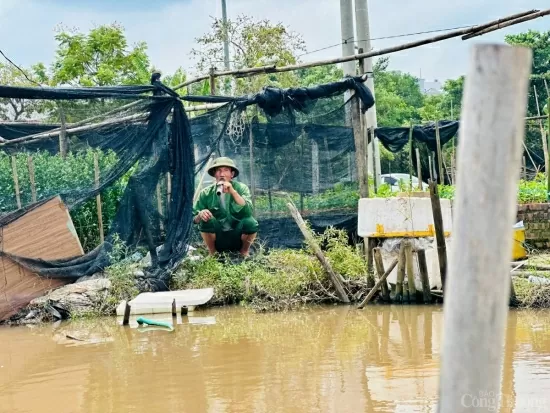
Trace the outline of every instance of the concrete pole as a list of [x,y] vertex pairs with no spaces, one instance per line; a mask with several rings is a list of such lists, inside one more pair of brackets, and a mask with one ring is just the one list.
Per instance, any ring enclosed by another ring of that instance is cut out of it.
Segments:
[[[341,18],[342,52],[342,56],[349,56],[354,54],[354,42],[355,38],[354,33],[353,10],[352,0],[340,0]],[[355,61],[343,62],[344,75],[356,76],[355,64],[356,65]]]
[[227,20],[227,15],[226,0],[221,0],[222,6],[222,19],[224,26],[224,62],[225,68],[226,70],[230,70],[229,59],[229,43],[227,33],[227,26],[226,28]]
[[[367,0],[355,0],[356,27],[357,39],[357,47],[362,48],[365,53],[371,52],[372,48],[370,38],[368,7]],[[368,145],[368,155],[369,159],[374,159],[374,165],[375,171],[372,171],[372,165],[369,165],[369,172],[374,174],[376,181],[376,188],[380,186],[380,179],[381,170],[379,144],[378,139],[375,137],[374,148],[374,153],[373,155],[372,145]],[[367,124],[369,128],[377,128],[376,104],[372,108],[367,111]],[[363,73],[367,73],[372,72],[373,68],[372,58],[367,58],[363,60]],[[373,76],[370,74],[365,84],[375,96]]]

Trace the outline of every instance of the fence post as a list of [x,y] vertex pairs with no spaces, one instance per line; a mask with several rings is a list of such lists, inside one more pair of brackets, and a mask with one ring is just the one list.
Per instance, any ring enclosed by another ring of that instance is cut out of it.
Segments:
[[[521,147],[524,136],[524,121],[532,53],[530,49],[504,45],[480,44],[473,47],[466,78],[462,109],[457,172],[457,195],[454,222],[454,237],[444,304],[445,320],[443,334],[440,382],[440,396],[438,413],[491,412],[499,405],[502,352],[510,292],[510,280],[509,265],[513,239],[513,227],[516,211],[516,195],[521,163]],[[477,400],[477,404],[473,408],[471,400]]]
[[[96,197],[97,209],[98,222],[100,238],[100,242],[103,243],[104,241],[104,233],[102,216],[102,212],[101,195],[98,193]],[[95,180],[96,190],[100,185],[100,172],[99,165],[98,156],[97,152],[94,152],[94,162]]]

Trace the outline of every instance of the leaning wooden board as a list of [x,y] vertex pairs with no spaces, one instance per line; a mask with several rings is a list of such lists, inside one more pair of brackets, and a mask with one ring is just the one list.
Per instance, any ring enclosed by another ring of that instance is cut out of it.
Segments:
[[[83,255],[83,250],[73,225],[69,212],[59,196],[30,211],[15,221],[1,228],[0,248],[5,252],[29,258],[54,259],[68,258]],[[10,317],[36,297],[44,295],[47,291],[71,282],[60,279],[39,277],[6,257],[0,257],[0,320],[4,320]]]

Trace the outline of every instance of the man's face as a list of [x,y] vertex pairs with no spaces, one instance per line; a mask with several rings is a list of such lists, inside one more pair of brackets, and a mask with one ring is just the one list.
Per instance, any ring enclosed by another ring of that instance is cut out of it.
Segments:
[[234,172],[231,168],[223,166],[224,167],[219,167],[216,169],[215,176],[217,182],[222,181],[231,181],[234,176]]

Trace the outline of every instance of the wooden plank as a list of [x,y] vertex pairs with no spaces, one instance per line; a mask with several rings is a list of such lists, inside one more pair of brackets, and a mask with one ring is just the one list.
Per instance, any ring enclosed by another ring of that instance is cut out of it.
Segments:
[[480,392],[489,395],[491,403],[483,407],[474,408],[473,411],[489,411],[500,403],[502,355],[508,310],[511,278],[509,272],[510,253],[513,241],[513,227],[516,217],[516,199],[521,161],[521,147],[525,134],[524,121],[532,60],[532,52],[529,48],[490,44],[477,44],[473,48],[466,77],[462,109],[457,172],[457,183],[453,231],[453,242],[448,284],[445,290],[443,337],[441,359],[439,413],[464,413],[472,411],[472,405],[463,402],[465,395],[479,396]]
[[293,217],[306,240],[321,263],[326,272],[327,272],[340,300],[346,303],[350,302],[342,284],[341,278],[335,274],[330,264],[326,259],[319,246],[308,229],[300,214],[294,205],[290,201],[287,205]]
[[[57,197],[28,212],[17,220],[3,227],[1,245],[3,251],[19,256],[49,260],[73,257],[83,255],[83,250],[78,238],[68,211],[60,198]],[[44,278],[32,273],[6,257],[0,257],[0,320],[8,318],[33,299],[43,295],[49,290],[71,282],[66,280]]]

